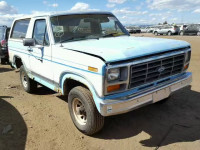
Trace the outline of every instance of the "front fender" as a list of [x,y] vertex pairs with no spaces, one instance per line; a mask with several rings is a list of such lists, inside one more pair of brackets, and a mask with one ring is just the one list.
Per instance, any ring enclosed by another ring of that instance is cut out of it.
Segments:
[[72,79],[79,82],[83,84],[87,87],[88,87],[88,88],[92,94],[95,104],[99,112],[100,112],[100,98],[97,93],[94,87],[90,82],[89,80],[88,80],[84,77],[83,76],[72,73],[66,73],[62,75],[60,79],[60,86],[63,94],[64,92],[64,83],[66,79]]

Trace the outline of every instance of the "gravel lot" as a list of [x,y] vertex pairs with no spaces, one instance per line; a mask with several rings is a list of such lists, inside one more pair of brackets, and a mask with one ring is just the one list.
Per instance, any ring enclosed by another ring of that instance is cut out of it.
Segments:
[[[125,114],[106,118],[105,128],[99,133],[93,137],[85,136],[76,129],[71,120],[68,110],[68,105],[64,98],[60,96],[56,93],[44,87],[40,87],[37,93],[33,95],[24,92],[20,84],[19,77],[19,73],[12,69],[7,65],[0,65],[0,150],[21,150],[25,149],[30,150],[87,150],[122,150],[145,149],[172,149],[191,150],[200,149],[200,66],[200,37],[192,36],[157,36],[163,38],[168,38],[184,40],[192,44],[192,57],[189,71],[193,71],[193,80],[192,85],[173,94],[169,101],[163,104],[156,104],[147,106]],[[150,34],[139,34],[138,36],[154,36]]]

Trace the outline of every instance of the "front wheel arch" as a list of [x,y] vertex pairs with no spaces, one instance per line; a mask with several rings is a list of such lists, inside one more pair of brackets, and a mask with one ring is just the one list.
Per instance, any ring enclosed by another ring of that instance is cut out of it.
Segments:
[[[75,80],[73,81],[77,84],[75,85],[80,85],[87,88],[92,94],[93,99],[98,111],[100,112],[100,104],[98,100],[99,98],[100,97],[92,84],[93,83],[88,82],[90,81],[85,78],[79,75],[72,73],[67,73],[63,75],[62,75],[60,79],[60,85],[59,85],[61,89],[62,94],[66,96],[70,93],[67,93],[71,91],[70,90],[64,91],[65,90],[68,88],[65,86],[67,82],[68,81],[70,81]],[[72,86],[70,89],[74,89],[72,87],[76,87],[77,86]]]

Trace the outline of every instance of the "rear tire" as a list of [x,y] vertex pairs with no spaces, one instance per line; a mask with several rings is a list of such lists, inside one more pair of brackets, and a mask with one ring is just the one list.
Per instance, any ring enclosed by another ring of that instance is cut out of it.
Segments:
[[172,34],[172,32],[170,31],[166,34],[169,36],[173,35]]
[[80,86],[73,88],[70,92],[68,98],[68,104],[70,115],[74,124],[78,130],[87,135],[91,135],[96,133],[102,129],[104,125],[104,118],[98,111],[93,100],[91,92],[87,89],[81,86]]
[[158,32],[154,32],[154,35],[157,36],[158,36]]
[[20,78],[23,89],[28,93],[33,93],[37,88],[37,82],[36,82],[28,77],[28,76],[25,70],[23,64],[20,68]]

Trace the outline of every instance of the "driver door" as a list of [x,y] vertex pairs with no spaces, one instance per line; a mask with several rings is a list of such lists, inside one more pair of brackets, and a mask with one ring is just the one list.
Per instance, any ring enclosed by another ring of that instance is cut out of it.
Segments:
[[33,31],[32,38],[35,39],[35,46],[29,48],[30,60],[30,65],[31,71],[34,76],[39,78],[39,79],[47,81],[51,81],[53,78],[52,64],[51,53],[51,46],[49,40],[49,36],[45,19],[37,19],[39,20],[35,20]]

